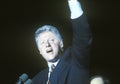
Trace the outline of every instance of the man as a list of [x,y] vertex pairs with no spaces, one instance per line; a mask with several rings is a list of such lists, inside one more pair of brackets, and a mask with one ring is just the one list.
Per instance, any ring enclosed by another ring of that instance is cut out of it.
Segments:
[[89,58],[89,54],[91,42],[91,34],[88,23],[87,22],[80,4],[79,1],[75,0],[69,0],[68,2],[71,14],[71,18],[73,27],[73,39],[72,44],[68,49],[64,51],[63,47],[64,47],[63,41],[61,36],[59,32],[56,28],[56,27],[49,25],[44,25],[37,30],[35,34],[35,38],[37,45],[38,48],[42,56],[46,61],[49,67],[40,72],[32,79],[34,84],[89,84],[89,75],[88,71],[89,61],[88,63]]

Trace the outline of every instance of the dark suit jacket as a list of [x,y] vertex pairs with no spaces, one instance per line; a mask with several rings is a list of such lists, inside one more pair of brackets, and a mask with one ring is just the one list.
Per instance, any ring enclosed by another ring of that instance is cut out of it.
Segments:
[[[51,75],[50,79],[51,83],[49,84],[87,84],[89,83],[88,79],[89,81],[89,75],[88,70],[89,72],[88,68],[89,64],[88,59],[89,61],[89,55],[91,40],[91,34],[88,23],[87,24],[86,17],[83,15],[78,18],[73,20],[72,19],[73,31],[73,37],[72,46],[71,46],[62,54],[59,62],[54,70]],[[46,84],[48,76],[48,69],[49,68],[45,69],[37,74],[32,80],[33,80],[33,84]]]

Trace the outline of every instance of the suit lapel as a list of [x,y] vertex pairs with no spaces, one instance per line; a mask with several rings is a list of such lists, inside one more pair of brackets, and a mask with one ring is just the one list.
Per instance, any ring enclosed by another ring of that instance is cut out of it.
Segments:
[[66,79],[68,75],[70,66],[70,56],[69,58],[70,54],[69,56],[68,53],[69,52],[65,53],[62,55],[60,60],[58,64],[51,75],[50,81],[51,79],[51,84],[60,84],[58,83],[62,84],[66,84],[65,83],[67,79]]

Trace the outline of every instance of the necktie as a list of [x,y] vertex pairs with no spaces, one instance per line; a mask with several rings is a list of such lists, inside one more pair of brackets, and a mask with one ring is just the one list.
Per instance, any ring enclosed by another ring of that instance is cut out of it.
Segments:
[[55,67],[55,65],[53,63],[50,68],[50,70],[48,74],[48,79],[47,84],[50,84],[50,79],[49,81],[50,77],[50,76],[53,71]]
[[51,66],[51,73],[52,73],[55,67],[55,65],[53,63]]

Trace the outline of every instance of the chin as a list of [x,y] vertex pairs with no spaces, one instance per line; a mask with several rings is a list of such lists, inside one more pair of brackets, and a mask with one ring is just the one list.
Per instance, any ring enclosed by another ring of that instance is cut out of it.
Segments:
[[49,62],[55,62],[59,59],[57,58],[52,58],[54,59],[50,59]]

